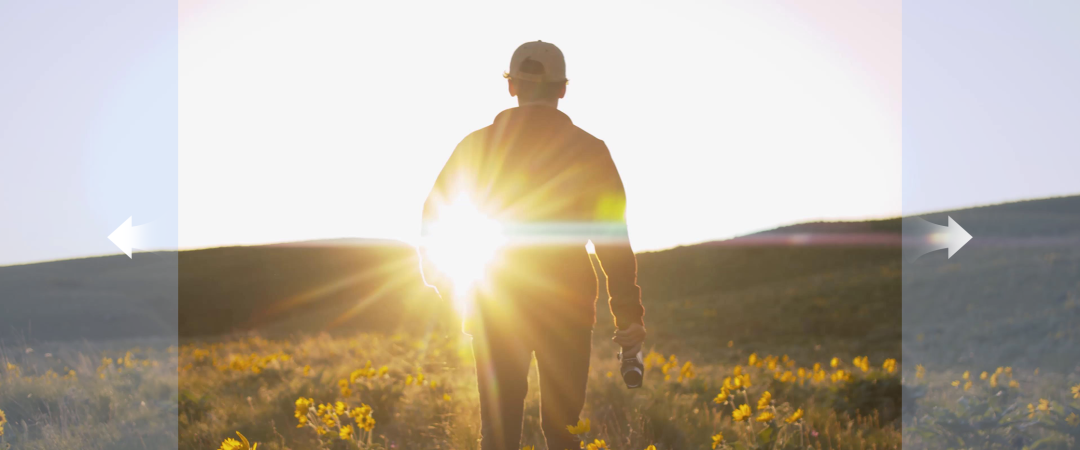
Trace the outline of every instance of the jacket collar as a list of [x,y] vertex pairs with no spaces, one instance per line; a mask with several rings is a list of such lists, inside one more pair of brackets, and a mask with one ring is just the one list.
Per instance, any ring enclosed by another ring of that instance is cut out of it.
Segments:
[[567,115],[557,108],[545,105],[535,105],[526,105],[507,109],[499,113],[495,118],[494,123],[498,123],[502,121],[509,120],[513,117],[515,118],[549,120],[553,120],[564,121],[568,123],[572,123],[571,119]]

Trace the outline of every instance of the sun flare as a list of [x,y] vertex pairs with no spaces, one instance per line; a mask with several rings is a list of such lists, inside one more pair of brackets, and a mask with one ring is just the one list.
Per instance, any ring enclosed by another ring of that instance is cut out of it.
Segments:
[[487,270],[495,261],[498,250],[507,242],[501,224],[482,213],[468,197],[460,196],[451,203],[442,205],[438,209],[438,219],[432,224],[427,239],[428,254],[432,261],[453,283],[455,301],[460,309],[468,291],[482,281]]

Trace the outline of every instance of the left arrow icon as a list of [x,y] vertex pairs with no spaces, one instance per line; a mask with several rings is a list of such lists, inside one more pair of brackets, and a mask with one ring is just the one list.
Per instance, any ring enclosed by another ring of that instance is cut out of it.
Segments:
[[108,239],[128,256],[132,259],[132,252],[133,248],[137,248],[142,249],[146,240],[144,235],[149,224],[132,227],[132,217],[130,217],[107,237]]
[[132,217],[130,217],[109,235],[108,239],[124,252],[130,258],[132,258]]

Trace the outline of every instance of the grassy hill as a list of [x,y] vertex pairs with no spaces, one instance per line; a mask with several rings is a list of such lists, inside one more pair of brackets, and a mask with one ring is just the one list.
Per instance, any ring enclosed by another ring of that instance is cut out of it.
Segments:
[[124,255],[60,261],[16,266],[0,267],[0,339],[53,340],[95,340],[150,336],[176,336],[177,298],[177,252],[154,253],[139,253],[133,260]]
[[442,304],[432,290],[423,285],[415,249],[401,242],[377,240],[339,240],[281,245],[220,248],[179,252],[179,331],[182,338],[211,335],[255,329],[271,334],[296,331],[371,331],[392,332],[415,321],[434,305]]
[[1047,370],[1070,371],[1080,368],[1080,251],[1080,197],[1073,196],[998,205],[925,215],[926,219],[942,225],[950,215],[974,237],[961,251],[948,260],[942,250],[906,264],[903,269],[903,344],[905,360],[917,361],[931,367],[966,366],[981,370],[1006,365]]
[[[950,260],[940,251],[916,259],[902,258],[900,219],[863,222],[798,224],[734,239],[639,254],[639,278],[647,310],[651,367],[644,388],[627,391],[614,371],[611,319],[601,304],[585,411],[593,423],[593,437],[609,440],[613,448],[707,448],[718,431],[730,445],[749,446],[774,437],[777,448],[901,448],[930,448],[955,448],[958,441],[976,446],[1070,448],[1080,436],[1068,413],[1080,410],[1070,390],[1080,388],[1080,335],[1080,196],[967,209],[924,216],[937,224],[951,216],[975,237]],[[269,246],[225,248],[85,259],[0,268],[0,333],[32,342],[0,341],[0,408],[11,422],[0,442],[16,448],[213,448],[239,430],[268,449],[344,446],[336,431],[321,437],[314,428],[295,428],[296,398],[371,404],[378,437],[401,448],[468,448],[476,442],[478,401],[468,341],[456,333],[451,309],[421,285],[413,249],[399,242],[342,240]],[[777,417],[768,423],[731,421],[737,403],[757,404],[769,391]],[[541,442],[535,375],[526,404],[525,445]],[[726,377],[751,373],[754,385],[720,405],[712,402]],[[782,421],[797,408],[806,412],[800,422]],[[355,378],[364,361],[374,361],[366,376]],[[1028,412],[1044,398],[1055,408]],[[188,345],[175,346],[178,333]]]
[[[801,224],[734,239],[639,254],[639,282],[642,287],[651,341],[665,351],[723,359],[744,357],[742,351],[763,351],[813,357],[820,354],[866,354],[876,359],[901,354],[922,363],[945,365],[977,359],[993,364],[1004,361],[1048,367],[1075,365],[1080,311],[1080,197],[1063,197],[967,209],[924,216],[941,224],[949,214],[976,237],[950,261],[940,251],[903,264],[899,219],[863,222]],[[0,334],[44,340],[125,338],[156,335],[189,338],[256,329],[264,333],[381,331],[453,329],[449,308],[421,285],[414,249],[398,241],[340,240],[282,245],[222,248],[166,253],[139,253],[134,260],[116,256],[0,268]],[[606,339],[612,323],[602,302],[598,307],[598,339]],[[728,351],[727,342],[733,341],[741,351]]]

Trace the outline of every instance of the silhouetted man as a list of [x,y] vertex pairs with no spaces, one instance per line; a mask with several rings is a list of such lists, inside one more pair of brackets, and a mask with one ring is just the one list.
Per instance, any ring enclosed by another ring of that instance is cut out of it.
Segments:
[[[624,213],[626,201],[622,182],[605,143],[574,125],[556,106],[566,92],[565,60],[554,44],[538,41],[525,43],[514,52],[507,77],[510,96],[517,96],[519,106],[498,113],[493,124],[468,135],[456,148],[438,178],[424,206],[423,221],[424,238],[439,221],[439,207],[467,197],[483,215],[500,223],[506,240],[470,298],[472,304],[465,316],[464,330],[472,336],[481,406],[481,449],[486,450],[515,450],[519,448],[529,366],[534,352],[539,374],[542,428],[549,450],[578,449],[579,443],[566,427],[577,423],[584,404],[588,376],[598,281],[585,245],[590,239],[608,280],[609,304],[618,329],[614,341],[636,353],[645,338],[640,290],[636,283],[636,260],[629,243]],[[444,298],[455,289],[444,268],[432,263],[428,246],[422,243],[420,250],[425,283],[434,286]]]

